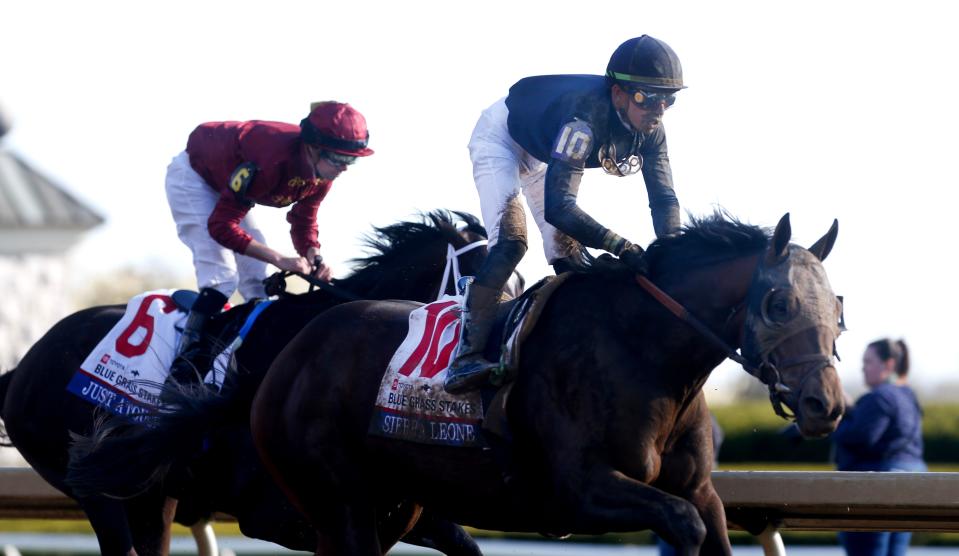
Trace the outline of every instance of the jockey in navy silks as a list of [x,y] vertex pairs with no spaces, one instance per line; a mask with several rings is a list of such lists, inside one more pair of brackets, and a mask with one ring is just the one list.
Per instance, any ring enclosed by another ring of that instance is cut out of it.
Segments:
[[484,111],[474,129],[469,147],[484,223],[489,234],[489,257],[467,288],[461,340],[445,381],[446,390],[455,394],[482,386],[499,363],[487,361],[482,355],[495,315],[503,286],[527,250],[525,213],[518,196],[522,191],[543,237],[546,258],[558,273],[576,267],[584,246],[608,251],[639,272],[646,272],[642,248],[603,226],[577,206],[576,199],[584,169],[601,167],[609,174],[622,177],[642,172],[647,190],[655,233],[659,238],[677,232],[680,226],[679,205],[674,189],[661,116],[675,102],[675,93],[684,88],[681,65],[675,52],[663,41],[645,35],[622,42],[610,58],[605,76],[585,75],[556,75],[527,77],[512,85],[508,95]]

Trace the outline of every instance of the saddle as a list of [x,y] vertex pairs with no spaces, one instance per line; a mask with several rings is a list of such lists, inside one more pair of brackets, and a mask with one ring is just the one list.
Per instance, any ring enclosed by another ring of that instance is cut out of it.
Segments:
[[533,330],[548,300],[556,290],[571,274],[565,273],[558,276],[547,276],[532,286],[517,298],[500,303],[495,322],[484,350],[484,357],[491,361],[500,361],[500,367],[491,381],[496,386],[502,386],[512,381],[519,367],[520,349],[523,342]]
[[[189,305],[191,295],[175,294],[172,289],[144,291],[130,299],[122,316],[85,358],[67,386],[68,391],[115,414],[139,421],[162,404],[161,394],[175,356],[181,330],[187,317],[174,297]],[[196,374],[195,382],[207,380],[218,388],[222,381],[223,374],[194,373],[191,368],[191,374]],[[245,316],[248,312],[237,313]]]
[[484,350],[484,357],[491,361],[500,361],[499,367],[490,379],[491,385],[480,389],[483,409],[482,429],[486,434],[487,444],[491,447],[504,470],[504,477],[508,474],[505,470],[511,467],[506,461],[509,457],[512,437],[509,427],[506,408],[515,376],[520,372],[519,366],[521,346],[535,327],[550,297],[571,274],[565,273],[556,276],[547,276],[532,286],[517,298],[501,302],[494,325]]
[[184,290],[183,289],[174,291],[171,295],[173,301],[179,310],[188,314],[199,295],[198,292],[191,290]]
[[[422,443],[462,447],[482,447],[487,444],[480,431],[488,420],[504,423],[490,430],[505,428],[505,388],[489,387],[460,394],[451,394],[445,391],[443,384],[453,350],[458,342],[461,323],[460,314],[463,300],[461,296],[445,296],[436,302],[420,307],[410,313],[407,336],[397,348],[384,372],[369,429],[370,434]],[[548,297],[565,278],[550,278],[543,280],[518,298],[501,304],[485,352],[492,361],[502,361],[502,371],[495,377],[498,385],[509,384],[519,360],[519,347],[533,328]]]
[[[171,366],[169,379],[182,385],[197,384],[210,372],[224,374],[230,363],[234,351],[238,349],[261,313],[271,304],[271,300],[258,299],[251,302],[252,310],[233,312],[226,310],[211,317],[211,326],[207,326],[194,346],[179,356]],[[171,296],[178,309],[188,313],[198,297],[198,293],[190,290],[177,290]]]

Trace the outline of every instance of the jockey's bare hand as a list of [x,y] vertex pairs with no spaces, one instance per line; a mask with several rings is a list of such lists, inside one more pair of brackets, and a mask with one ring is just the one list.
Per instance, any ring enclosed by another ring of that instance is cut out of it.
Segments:
[[297,256],[295,257],[281,257],[274,265],[282,270],[290,272],[297,272],[309,275],[311,272],[311,267],[306,258]]
[[306,258],[297,256],[289,257],[283,255],[264,244],[254,239],[248,245],[244,254],[246,255],[275,266],[281,270],[289,272],[299,272],[303,274],[310,274],[312,269],[310,263]]

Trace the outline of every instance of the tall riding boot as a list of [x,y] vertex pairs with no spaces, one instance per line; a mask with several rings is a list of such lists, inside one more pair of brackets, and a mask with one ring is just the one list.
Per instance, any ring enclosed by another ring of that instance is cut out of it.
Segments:
[[220,312],[227,301],[227,297],[223,293],[213,288],[207,287],[201,289],[199,295],[192,306],[183,329],[175,358],[171,370],[170,377],[181,383],[190,383],[198,381],[200,372],[206,370],[197,368],[188,358],[202,343],[204,331],[208,322],[212,317]]
[[460,394],[480,387],[486,383],[491,372],[499,367],[499,363],[486,360],[483,355],[489,335],[494,324],[500,294],[500,290],[472,283],[467,287],[465,306],[462,313],[461,338],[454,361],[451,364],[444,385],[446,391],[453,394]]

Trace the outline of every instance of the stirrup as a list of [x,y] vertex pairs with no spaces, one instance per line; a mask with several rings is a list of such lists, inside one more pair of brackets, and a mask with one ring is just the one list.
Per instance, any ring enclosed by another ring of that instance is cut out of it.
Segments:
[[487,361],[478,354],[467,356],[466,360],[456,363],[448,369],[448,373],[444,383],[444,388],[447,393],[460,394],[481,388],[482,386],[487,385],[492,374],[499,368],[499,364]]

